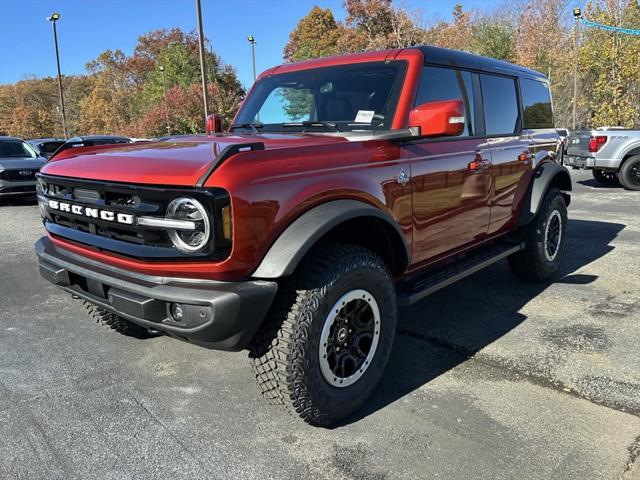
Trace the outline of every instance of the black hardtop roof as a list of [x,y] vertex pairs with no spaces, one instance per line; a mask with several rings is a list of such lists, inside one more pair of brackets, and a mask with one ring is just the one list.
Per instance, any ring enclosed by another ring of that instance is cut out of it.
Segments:
[[73,137],[68,140],[70,142],[77,142],[85,140],[106,140],[110,139],[125,140],[130,140],[130,138],[128,137],[116,135],[82,135]]
[[425,62],[431,64],[455,67],[474,70],[484,71],[490,73],[504,74],[541,80],[546,80],[546,76],[539,72],[517,65],[503,61],[455,50],[430,46],[418,46],[412,47],[421,50],[425,58]]
[[24,140],[22,138],[10,136],[0,136],[0,141],[20,141],[24,142]]

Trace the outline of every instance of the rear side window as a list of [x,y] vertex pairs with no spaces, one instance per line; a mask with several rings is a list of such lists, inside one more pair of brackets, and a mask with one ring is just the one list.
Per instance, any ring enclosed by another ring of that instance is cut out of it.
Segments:
[[547,128],[553,128],[554,123],[552,109],[551,99],[547,83],[528,79],[522,79],[521,83],[524,123],[524,128],[528,129]]
[[416,100],[416,105],[434,101],[459,99],[463,101],[465,112],[465,128],[461,136],[473,136],[475,131],[474,118],[474,105],[472,81],[472,75],[470,72],[457,70],[448,68],[430,67],[424,67],[422,73],[421,79]]
[[486,131],[487,135],[510,135],[516,133],[519,129],[519,114],[515,80],[511,78],[484,74],[480,74],[484,110]]

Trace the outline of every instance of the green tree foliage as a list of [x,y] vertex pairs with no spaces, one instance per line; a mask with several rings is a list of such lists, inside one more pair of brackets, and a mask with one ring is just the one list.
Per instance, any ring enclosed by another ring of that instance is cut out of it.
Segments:
[[515,56],[515,26],[509,22],[499,18],[495,18],[487,16],[480,19],[471,26],[472,34],[471,50],[477,54],[506,61],[513,61]]

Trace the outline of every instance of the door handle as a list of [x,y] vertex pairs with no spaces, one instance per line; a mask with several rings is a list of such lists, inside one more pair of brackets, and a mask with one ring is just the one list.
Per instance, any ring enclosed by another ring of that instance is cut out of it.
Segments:
[[491,164],[491,160],[482,158],[478,155],[473,161],[469,162],[468,166],[468,170],[473,171],[477,171],[482,170],[490,166]]

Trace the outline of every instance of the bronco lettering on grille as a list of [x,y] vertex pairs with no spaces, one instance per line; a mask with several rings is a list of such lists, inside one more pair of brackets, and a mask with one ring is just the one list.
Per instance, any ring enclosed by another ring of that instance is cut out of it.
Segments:
[[106,221],[130,225],[134,225],[134,215],[123,213],[117,213],[117,212],[72,204],[55,200],[48,200],[48,204],[49,208],[56,210],[90,218],[99,219]]

